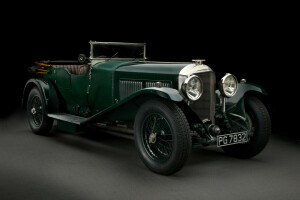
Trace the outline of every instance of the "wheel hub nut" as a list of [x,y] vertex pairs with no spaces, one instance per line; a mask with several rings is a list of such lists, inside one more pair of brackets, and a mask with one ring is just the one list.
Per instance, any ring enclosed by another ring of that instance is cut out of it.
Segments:
[[36,114],[36,109],[33,107],[31,110],[31,112],[33,115]]
[[149,136],[149,143],[153,143],[152,144],[156,142],[156,133],[151,133]]

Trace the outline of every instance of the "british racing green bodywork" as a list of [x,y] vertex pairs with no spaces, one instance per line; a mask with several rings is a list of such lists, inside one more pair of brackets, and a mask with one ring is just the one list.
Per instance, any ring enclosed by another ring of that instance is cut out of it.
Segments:
[[111,106],[117,102],[121,100],[119,94],[119,81],[123,80],[127,80],[136,81],[142,80],[144,85],[146,80],[156,81],[170,81],[174,89],[178,84],[177,79],[179,71],[186,65],[182,64],[174,64],[152,63],[150,64],[138,62],[118,61],[110,61],[112,62],[101,63],[94,65],[92,69],[91,88],[90,87],[89,106],[93,109],[93,113],[95,113]]
[[[78,75],[72,74],[67,70],[63,68],[56,68],[50,69],[51,73],[45,74],[41,78],[29,80],[25,87],[24,96],[27,94],[32,86],[36,85],[44,95],[46,102],[46,112],[51,113],[63,112],[59,108],[58,98],[64,103],[60,103],[60,107],[65,107],[66,111],[71,114],[88,117],[92,118],[108,112],[112,112],[109,116],[117,115],[122,119],[122,113],[127,116],[127,120],[132,120],[138,108],[137,104],[144,101],[153,96],[157,96],[173,100],[178,102],[183,101],[183,97],[179,94],[178,87],[178,75],[181,69],[190,63],[170,63],[148,62],[122,61],[111,61],[95,64],[85,75]],[[228,106],[235,105],[242,99],[246,92],[253,91],[266,94],[265,90],[258,86],[253,84],[243,83],[245,84],[239,84],[239,88],[235,96],[231,98],[227,101]],[[119,82],[123,80],[141,81],[144,88],[122,99],[119,94]],[[146,81],[157,82],[166,82],[170,84],[171,88],[145,88]],[[218,97],[216,103],[218,105]]]
[[197,59],[190,62],[168,62],[148,61],[146,57],[146,43],[100,42],[90,41],[90,58],[80,53],[77,60],[60,60],[35,62],[34,66],[28,68],[28,72],[34,73],[34,77],[27,81],[23,94],[23,105],[26,109],[27,119],[32,132],[38,135],[52,135],[54,119],[57,124],[56,130],[72,133],[83,133],[95,128],[100,132],[129,134],[134,137],[136,146],[140,156],[147,167],[154,172],[165,175],[169,175],[181,169],[188,159],[191,149],[213,145],[221,148],[230,155],[241,158],[249,158],[255,156],[264,148],[268,141],[271,126],[268,111],[260,100],[267,94],[264,89],[243,79],[239,82],[235,76],[228,73],[217,82],[215,72],[201,60]]
[[[158,96],[180,102],[183,98],[178,91],[178,72],[188,64],[184,63],[180,64],[176,63],[161,63],[157,62],[153,63],[129,61],[110,61],[96,64],[83,75],[79,75],[71,74],[66,68],[50,68],[50,73],[44,75],[40,78],[29,80],[25,87],[24,93],[24,97],[28,94],[31,88],[35,85],[45,94],[45,99],[52,97],[50,103],[46,102],[47,112],[52,113],[62,112],[62,110],[58,110],[58,104],[60,105],[60,109],[64,108],[70,114],[93,118],[100,115],[118,108],[118,114],[111,113],[122,118],[122,110],[126,112],[127,120],[132,120],[135,114],[128,115],[127,109],[132,110],[133,105],[130,102],[136,101],[136,103],[143,102],[150,96]],[[122,99],[119,94],[119,80],[142,81],[143,89]],[[145,88],[146,81],[156,82],[160,81],[170,83],[171,88]],[[57,107],[50,108],[53,103]],[[24,98],[24,105],[26,105],[26,98]],[[133,108],[134,112],[138,108]],[[58,102],[60,98],[60,103]]]
[[[193,110],[182,104],[187,104],[184,97],[179,90],[179,81],[178,74],[183,68],[192,63],[173,63],[121,60],[111,60],[97,63],[89,67],[86,74],[80,75],[71,74],[66,68],[49,68],[49,73],[45,74],[38,78],[30,79],[25,86],[23,101],[24,105],[26,105],[27,96],[32,87],[37,87],[43,95],[45,103],[45,110],[49,116],[54,116],[50,114],[63,113],[67,113],[80,117],[76,124],[81,125],[88,122],[101,121],[112,121],[117,120],[122,121],[133,122],[137,112],[143,103],[152,98],[163,98],[168,99],[184,107],[184,112],[190,112],[195,114]],[[228,113],[227,118],[247,130],[248,125],[245,114],[244,103],[244,95],[249,92],[253,92],[266,94],[265,90],[257,85],[246,83],[242,83],[238,85],[238,90],[234,97],[228,99],[226,103],[227,108],[226,113]],[[136,91],[132,93],[128,92],[124,96],[120,91],[121,83],[126,83],[127,81],[136,83]],[[216,92],[216,117],[220,112],[221,106],[218,89]],[[168,85],[168,87],[152,87],[155,82],[161,82]],[[73,123],[70,120],[65,123]],[[201,118],[198,123],[202,123]],[[219,118],[225,118],[220,115]]]

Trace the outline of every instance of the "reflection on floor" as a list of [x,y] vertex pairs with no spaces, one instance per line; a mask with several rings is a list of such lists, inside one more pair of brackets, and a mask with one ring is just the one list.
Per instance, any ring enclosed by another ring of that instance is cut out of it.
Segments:
[[189,161],[181,171],[171,176],[160,176],[149,171],[138,157],[132,137],[120,137],[115,134],[107,134],[95,131],[91,131],[83,134],[75,135],[59,132],[53,129],[54,136],[44,137],[32,134],[27,124],[24,114],[22,112],[0,120],[0,199],[125,199],[267,199],[298,199],[300,194],[300,147],[300,142],[281,136],[285,134],[273,134],[267,148],[259,155],[253,159],[243,160],[228,157],[220,149],[213,147],[193,150]]

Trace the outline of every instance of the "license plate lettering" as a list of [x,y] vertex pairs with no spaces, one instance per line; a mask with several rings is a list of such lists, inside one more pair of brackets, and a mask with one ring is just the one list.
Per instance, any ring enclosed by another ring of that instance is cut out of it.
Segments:
[[234,141],[236,144],[238,140],[237,139],[237,135],[234,135]]
[[232,142],[233,135],[229,135],[229,143],[233,143]]
[[217,136],[217,145],[218,147],[232,145],[241,143],[245,143],[248,142],[248,134],[245,130],[245,132],[241,132],[233,133],[222,135]]
[[240,134],[238,134],[238,141],[242,141],[242,135]]

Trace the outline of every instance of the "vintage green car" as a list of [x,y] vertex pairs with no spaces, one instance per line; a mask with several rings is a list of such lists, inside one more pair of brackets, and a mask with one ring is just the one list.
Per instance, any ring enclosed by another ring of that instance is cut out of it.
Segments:
[[29,69],[35,76],[26,83],[23,96],[23,104],[27,111],[28,123],[35,134],[44,135],[51,134],[50,130],[53,124],[53,120],[57,120],[57,129],[69,132],[77,132],[86,127],[95,126],[108,130],[130,133],[134,134],[137,149],[142,160],[149,169],[157,173],[167,175],[174,173],[181,169],[188,159],[192,148],[214,145],[221,148],[230,155],[240,158],[250,158],[261,152],[266,145],[270,136],[271,128],[270,117],[266,108],[260,99],[266,92],[263,88],[257,85],[248,83],[243,78],[239,83],[235,76],[228,73],[216,84],[215,73],[201,59],[183,63],[150,61],[146,60],[146,45],[142,43],[96,42],[90,41],[90,58],[81,53],[76,61],[46,61],[38,62]]

